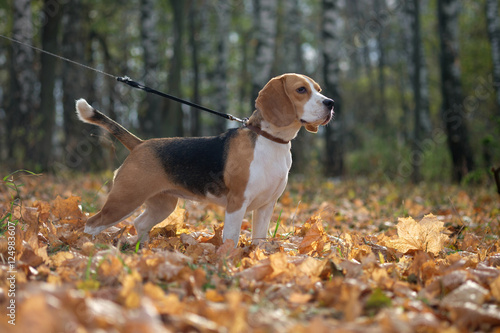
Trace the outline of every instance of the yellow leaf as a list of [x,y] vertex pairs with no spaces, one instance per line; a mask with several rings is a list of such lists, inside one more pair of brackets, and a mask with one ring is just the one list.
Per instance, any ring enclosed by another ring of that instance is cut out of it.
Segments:
[[62,280],[60,275],[56,274],[49,274],[47,278],[47,283],[52,284],[58,285],[62,285]]
[[142,278],[138,272],[134,270],[131,274],[126,275],[123,279],[122,284],[123,286],[120,292],[120,296],[126,308],[135,308],[139,307],[141,300],[139,293],[141,289],[142,285]]
[[276,276],[282,273],[285,273],[289,271],[289,268],[287,263],[287,259],[285,253],[281,252],[280,252],[270,255],[269,260],[270,258],[270,265],[273,270],[273,272],[271,276],[272,277]]
[[90,291],[98,290],[100,286],[100,285],[99,281],[93,280],[85,280],[77,283],[76,287],[81,290]]
[[224,296],[223,296],[213,289],[210,289],[206,291],[205,296],[208,301],[217,302],[222,302],[225,300]]
[[144,294],[148,296],[153,302],[159,314],[181,314],[184,309],[184,303],[180,302],[180,301],[177,295],[172,293],[166,295],[162,288],[148,281],[144,286]]
[[440,222],[434,215],[430,214],[423,217],[421,221],[417,223],[412,217],[404,218],[400,218],[397,227],[398,238],[390,241],[388,245],[403,253],[406,253],[411,250],[420,250],[432,253],[436,255],[443,249],[445,243],[448,239],[448,236],[443,233],[444,228],[444,224],[441,220]]
[[498,276],[490,285],[491,293],[497,300],[498,301],[500,302],[500,276]]
[[139,307],[141,302],[141,298],[138,292],[137,291],[133,291],[126,295],[126,296],[124,300],[124,305],[125,307],[130,309],[137,308]]
[[74,255],[70,252],[57,252],[56,254],[50,257],[49,257],[52,264],[52,265],[57,267],[61,265],[64,261],[75,258],[74,257]]
[[315,259],[311,257],[307,257],[297,265],[297,268],[300,273],[309,276],[319,276],[323,270],[326,264],[326,260],[321,260]]
[[181,208],[178,205],[172,214],[171,214],[164,220],[160,223],[154,226],[150,232],[150,237],[153,238],[156,236],[161,235],[168,237],[172,237],[176,236],[177,231],[181,229],[184,223],[185,217],[185,209]]
[[289,300],[289,302],[297,304],[305,304],[309,302],[312,298],[312,295],[299,293],[298,293],[295,292],[291,294],[288,300]]

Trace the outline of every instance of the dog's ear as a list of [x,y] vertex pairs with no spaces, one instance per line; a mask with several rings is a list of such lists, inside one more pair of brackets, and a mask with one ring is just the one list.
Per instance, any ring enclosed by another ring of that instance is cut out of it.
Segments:
[[318,131],[318,126],[310,124],[306,124],[305,127],[307,131],[313,133],[317,133]]
[[284,127],[290,125],[296,118],[296,111],[295,107],[286,91],[286,79],[283,75],[272,79],[268,82],[260,92],[255,102],[256,109],[260,111],[265,120],[279,127]]

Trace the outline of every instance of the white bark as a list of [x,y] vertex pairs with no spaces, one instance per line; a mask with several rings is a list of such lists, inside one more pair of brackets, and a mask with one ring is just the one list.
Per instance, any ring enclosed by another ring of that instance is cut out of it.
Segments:
[[490,40],[492,54],[493,70],[493,74],[494,88],[496,91],[497,111],[497,115],[500,116],[500,22],[499,13],[498,0],[486,0],[486,9],[487,27]]
[[284,61],[281,67],[282,67],[284,72],[292,72],[303,73],[303,64],[301,46],[302,46],[301,31],[302,26],[299,3],[299,0],[288,0],[284,2],[284,10],[285,14],[284,19],[285,24],[284,29],[283,44],[284,52],[283,57]]
[[254,10],[254,28],[256,32],[255,38],[257,41],[257,46],[255,56],[252,81],[253,87],[253,97],[256,98],[258,92],[267,82],[270,78],[272,68],[274,60],[274,54],[276,35],[277,0],[253,0]]
[[[215,90],[214,95],[218,111],[223,113],[227,113],[228,105],[228,96],[227,75],[229,56],[229,44],[230,16],[230,4],[228,0],[219,0],[217,7],[217,47],[217,61],[214,76],[214,86]],[[217,122],[217,133],[224,131],[227,122],[224,118],[218,117]]]
[[[410,80],[412,84],[414,97],[420,99],[414,101],[415,107],[414,112],[418,113],[419,121],[419,130],[423,138],[431,132],[431,124],[429,99],[428,76],[427,67],[421,35],[421,31],[420,24],[417,26],[415,1],[406,1],[401,21],[404,31],[406,43],[406,58],[408,62],[408,69]],[[420,9],[424,4],[420,3]],[[418,57],[418,61],[414,60]]]
[[[156,8],[156,0],[141,0],[140,5],[140,17],[141,39],[141,44],[143,51],[144,70],[143,81],[148,86],[153,87],[160,86],[157,77],[159,70],[159,54],[158,15]],[[152,94],[146,94],[144,99],[140,108],[139,117],[141,130],[145,136],[161,136],[162,122],[160,109],[161,107],[161,98]]]

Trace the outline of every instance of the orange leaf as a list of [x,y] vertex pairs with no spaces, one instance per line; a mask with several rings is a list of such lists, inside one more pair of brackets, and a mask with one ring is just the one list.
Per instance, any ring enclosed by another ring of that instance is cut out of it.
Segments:
[[60,220],[60,223],[71,223],[79,225],[83,225],[84,215],[81,210],[79,205],[82,198],[75,196],[71,196],[67,199],[63,199],[58,195],[54,202],[53,207],[53,213],[56,218]]
[[300,254],[308,254],[315,251],[322,251],[324,245],[325,239],[324,237],[325,233],[321,224],[321,220],[317,220],[311,227],[307,232],[304,237],[298,248]]

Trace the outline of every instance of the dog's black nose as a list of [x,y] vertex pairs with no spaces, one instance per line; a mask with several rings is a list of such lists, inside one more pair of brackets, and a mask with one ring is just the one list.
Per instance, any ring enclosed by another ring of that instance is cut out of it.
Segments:
[[334,100],[330,99],[324,99],[322,103],[330,109],[334,106]]

